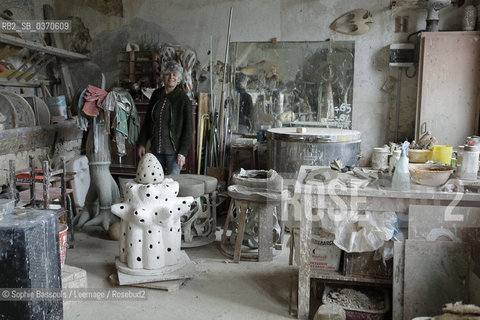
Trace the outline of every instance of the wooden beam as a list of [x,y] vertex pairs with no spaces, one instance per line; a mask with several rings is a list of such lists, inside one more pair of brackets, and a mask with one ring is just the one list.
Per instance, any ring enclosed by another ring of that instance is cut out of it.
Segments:
[[49,85],[53,83],[53,81],[49,80],[31,80],[27,82],[23,80],[18,81],[14,80],[9,80],[2,78],[0,78],[0,86],[19,87],[29,87],[31,88],[40,87],[42,83]]
[[86,60],[90,59],[87,56],[77,53],[66,50],[53,47],[49,46],[42,45],[38,43],[22,39],[17,37],[2,33],[0,33],[0,43],[4,43],[10,45],[23,48],[27,48],[33,50],[35,50],[49,54],[54,55],[58,57],[66,59],[79,60]]

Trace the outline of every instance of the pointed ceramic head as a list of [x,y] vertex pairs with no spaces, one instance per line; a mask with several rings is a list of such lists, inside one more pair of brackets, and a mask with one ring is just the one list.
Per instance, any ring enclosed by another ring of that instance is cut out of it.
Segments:
[[136,177],[135,181],[140,184],[157,184],[161,183],[164,179],[164,172],[162,167],[158,159],[154,155],[150,153],[146,153],[142,158],[139,163],[137,169]]

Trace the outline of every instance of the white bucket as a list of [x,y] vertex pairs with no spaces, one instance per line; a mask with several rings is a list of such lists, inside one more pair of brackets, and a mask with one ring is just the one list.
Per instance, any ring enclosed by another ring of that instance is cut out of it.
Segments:
[[65,96],[56,96],[58,97],[53,97],[47,98],[47,103],[52,117],[62,117],[67,120],[67,108]]

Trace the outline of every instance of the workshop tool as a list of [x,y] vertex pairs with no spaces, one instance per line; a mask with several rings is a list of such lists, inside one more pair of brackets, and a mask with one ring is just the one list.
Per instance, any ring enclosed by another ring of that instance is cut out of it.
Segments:
[[[216,131],[216,126],[215,121],[217,117],[214,105],[214,101],[213,80],[213,54],[212,50],[213,44],[213,37],[210,33],[210,48],[209,53],[210,59],[209,63],[210,65],[209,69],[210,77],[209,76],[210,82],[210,133],[211,149],[206,149],[210,156],[205,159],[210,158],[210,165],[216,167],[217,167],[217,163],[215,159],[216,157],[217,146],[215,137]],[[206,175],[206,169],[205,172]]]
[[231,32],[231,24],[233,11],[233,7],[231,7],[230,10],[228,30],[227,35],[227,39],[225,53],[224,66],[222,84],[222,88],[220,106],[220,136],[219,161],[219,165],[222,169],[224,166],[224,146],[226,137],[225,132],[225,116],[226,108],[225,99],[226,99],[225,95],[225,91],[226,73],[228,66],[228,60],[229,48]]
[[[203,114],[200,121],[200,126],[199,135],[200,137],[198,151],[198,159],[197,174],[200,175],[201,164],[202,154],[202,148],[204,136],[206,136],[206,131],[209,125],[209,123],[210,119],[209,114]],[[207,154],[208,150],[206,147],[205,152],[205,157],[207,157]]]

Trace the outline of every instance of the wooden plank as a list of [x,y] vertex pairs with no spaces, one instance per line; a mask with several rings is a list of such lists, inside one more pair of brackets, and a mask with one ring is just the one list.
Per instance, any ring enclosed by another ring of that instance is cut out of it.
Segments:
[[132,284],[132,286],[139,287],[154,289],[168,291],[166,292],[171,292],[178,291],[180,287],[187,280],[185,279],[181,279],[179,280],[171,280],[155,282],[140,284]]
[[26,40],[13,36],[4,33],[0,33],[0,42],[3,43],[18,47],[25,48],[42,52],[56,56],[62,58],[76,60],[88,60],[87,56],[66,50],[44,45],[34,42]]
[[18,80],[9,80],[2,78],[0,78],[0,86],[19,87],[25,87],[34,88],[39,87],[43,84],[48,85],[52,84],[52,81],[48,80],[34,79],[28,81],[22,80],[16,81]]
[[268,205],[268,201],[264,203],[258,203],[258,240],[258,261],[272,261],[273,257],[273,231],[273,205]]
[[480,228],[480,207],[450,207],[438,206],[416,205],[411,205],[409,209],[409,218],[408,239],[422,239],[427,240],[432,229],[436,229],[440,228],[448,230],[461,240],[467,242],[466,233],[469,228]]
[[417,135],[421,135],[425,122],[426,130],[430,131],[443,144],[455,147],[464,143],[467,136],[478,134],[478,122],[479,102],[478,92],[480,85],[480,40],[479,42],[480,32],[475,31],[471,32],[422,32],[421,71],[421,76],[418,87],[421,93],[418,100]]
[[[459,240],[468,243],[472,247],[474,264],[473,265],[473,272],[480,277],[480,207],[454,207],[432,206],[415,206],[411,205],[409,211],[409,218],[408,239],[436,240],[439,231],[444,233],[449,232]],[[437,239],[441,241],[446,239]],[[461,222],[457,220],[461,218]]]
[[[181,286],[187,280],[185,279],[181,279],[177,280],[169,280],[137,284],[130,284],[130,286],[145,288],[153,289],[162,290],[169,292],[171,292],[178,291]],[[109,280],[112,285],[119,285],[118,277],[116,273],[109,275]]]
[[394,267],[393,274],[392,304],[392,316],[393,320],[403,320],[403,302],[404,298],[403,294],[404,286],[404,243],[396,241],[394,243],[394,252],[393,263]]
[[467,244],[448,241],[433,241],[412,240],[408,239],[405,243],[404,298],[404,302],[403,319],[408,320],[418,316],[433,316],[442,314],[442,306],[447,303],[458,301],[468,301],[469,274],[470,254],[470,248]]
[[128,285],[144,283],[148,283],[162,281],[172,280],[185,279],[192,278],[195,272],[189,264],[188,266],[171,273],[161,275],[141,276],[135,276],[127,274],[121,272],[117,272],[118,279],[120,285]]
[[346,282],[354,282],[368,284],[382,285],[388,286],[392,284],[392,279],[385,279],[375,278],[364,276],[350,276],[344,275],[337,271],[324,271],[312,269],[310,271],[310,277],[317,279],[326,280],[329,282],[343,283]]

